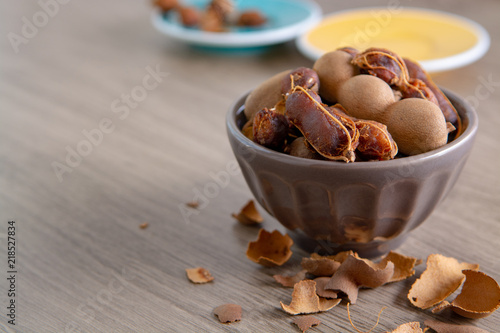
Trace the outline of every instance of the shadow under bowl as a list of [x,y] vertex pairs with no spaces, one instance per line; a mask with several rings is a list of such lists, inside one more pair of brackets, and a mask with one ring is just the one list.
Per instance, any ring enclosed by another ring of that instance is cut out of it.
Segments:
[[426,153],[385,161],[356,162],[352,163],[306,159],[292,156],[263,147],[245,137],[240,130],[246,119],[242,111],[247,94],[240,97],[232,106],[227,114],[226,123],[230,144],[247,183],[259,204],[289,230],[290,235],[298,245],[306,251],[330,254],[350,249],[365,257],[377,257],[400,246],[412,230],[425,221],[435,208],[446,196],[453,187],[465,164],[472,148],[478,125],[477,113],[465,100],[450,91],[443,89],[463,120],[464,131],[459,137],[442,147]]

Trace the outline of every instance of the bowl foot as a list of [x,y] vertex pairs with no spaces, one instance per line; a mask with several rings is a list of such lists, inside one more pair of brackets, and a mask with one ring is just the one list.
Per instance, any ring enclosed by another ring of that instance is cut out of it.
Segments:
[[325,240],[317,240],[309,237],[299,230],[289,230],[288,232],[290,236],[299,247],[308,252],[313,253],[317,253],[321,255],[332,255],[339,252],[351,250],[358,253],[359,256],[363,258],[374,258],[382,256],[388,253],[388,252],[397,248],[405,241],[408,236],[408,234],[398,236],[394,238],[387,240],[374,241],[366,243],[361,243],[355,242],[340,244],[335,243]]

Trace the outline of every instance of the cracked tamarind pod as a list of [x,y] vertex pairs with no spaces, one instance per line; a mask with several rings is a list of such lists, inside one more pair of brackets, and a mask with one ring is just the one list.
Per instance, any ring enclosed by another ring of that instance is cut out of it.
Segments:
[[291,123],[296,126],[314,149],[325,158],[332,160],[340,160],[346,162],[353,162],[355,158],[353,140],[349,132],[344,123],[332,115],[321,102],[320,97],[312,91],[309,91],[297,85],[292,93],[290,93],[286,101],[286,114]]
[[357,130],[357,140],[356,155],[364,160],[385,160],[394,159],[398,151],[397,143],[393,139],[387,128],[384,124],[371,120],[359,119],[349,116],[340,103],[328,108],[332,111],[332,114],[342,116],[351,120]]
[[389,132],[386,125],[375,121],[359,119],[354,122],[359,132],[359,143],[355,153],[364,160],[387,160],[394,159],[398,151],[398,148],[396,143]]
[[360,134],[353,118],[347,115],[346,111],[341,104],[337,104],[330,106],[323,105],[328,112],[333,116],[339,120],[345,126],[349,133],[351,137],[352,149],[356,150],[359,144],[359,140]]
[[305,67],[300,67],[290,72],[290,74],[282,79],[281,84],[281,93],[285,96],[287,96],[295,86],[300,86],[306,89],[308,89],[317,93],[319,89],[319,83],[320,85],[318,74],[312,69]]
[[272,110],[265,108],[257,112],[253,120],[253,124],[252,128],[253,134],[253,140],[257,143],[268,148],[281,151],[284,148],[290,127],[288,119],[284,115]]
[[384,124],[375,121],[359,119],[361,120],[354,121],[359,132],[359,143],[356,152],[358,156],[365,160],[387,160],[394,159],[398,151],[397,143],[393,139],[387,128]]
[[409,75],[403,59],[393,52],[382,48],[370,48],[358,54],[353,58],[352,63],[360,68],[360,72],[363,74],[369,74],[378,77],[383,80],[388,84],[400,87],[404,85],[408,80]]
[[434,94],[437,100],[439,106],[447,122],[450,122],[456,129],[456,131],[452,133],[456,139],[462,132],[462,124],[461,119],[458,113],[449,100],[439,88],[433,81],[426,71],[417,63],[409,59],[404,58],[404,61],[408,71],[410,79],[418,79],[425,83],[425,84]]
[[432,90],[420,79],[410,78],[407,83],[407,84],[399,88],[402,96],[401,97],[402,99],[407,98],[418,98],[425,99],[439,106],[439,103]]
[[401,92],[403,98],[419,98],[428,100],[439,106],[438,101],[433,91],[428,87],[424,81],[417,78],[411,78],[408,69],[404,60],[394,52],[381,48],[370,48],[359,54],[353,58],[352,63],[360,68],[361,73],[375,76],[381,79]]

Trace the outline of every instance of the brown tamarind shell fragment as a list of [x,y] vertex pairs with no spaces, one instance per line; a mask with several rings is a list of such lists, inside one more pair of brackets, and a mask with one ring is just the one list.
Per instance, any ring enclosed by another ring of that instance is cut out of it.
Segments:
[[354,149],[349,131],[343,123],[329,112],[321,102],[321,100],[317,94],[312,91],[297,86],[289,95],[286,101],[286,114],[290,122],[298,128],[303,135],[315,150],[324,157],[331,160],[340,160],[346,162],[353,162],[355,158]]

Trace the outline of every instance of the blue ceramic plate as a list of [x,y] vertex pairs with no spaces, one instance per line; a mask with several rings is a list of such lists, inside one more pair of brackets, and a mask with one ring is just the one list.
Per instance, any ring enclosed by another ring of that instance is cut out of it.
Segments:
[[[267,19],[267,23],[263,26],[258,28],[231,28],[226,32],[207,32],[194,28],[183,27],[174,11],[164,14],[159,11],[155,11],[152,16],[152,23],[156,29],[172,37],[195,45],[228,48],[239,48],[265,46],[279,43],[294,39],[319,22],[321,18],[321,9],[317,4],[309,0],[235,0],[237,11],[249,9],[259,9]],[[184,4],[197,7],[201,9],[205,8],[209,2],[208,0],[184,0]]]

